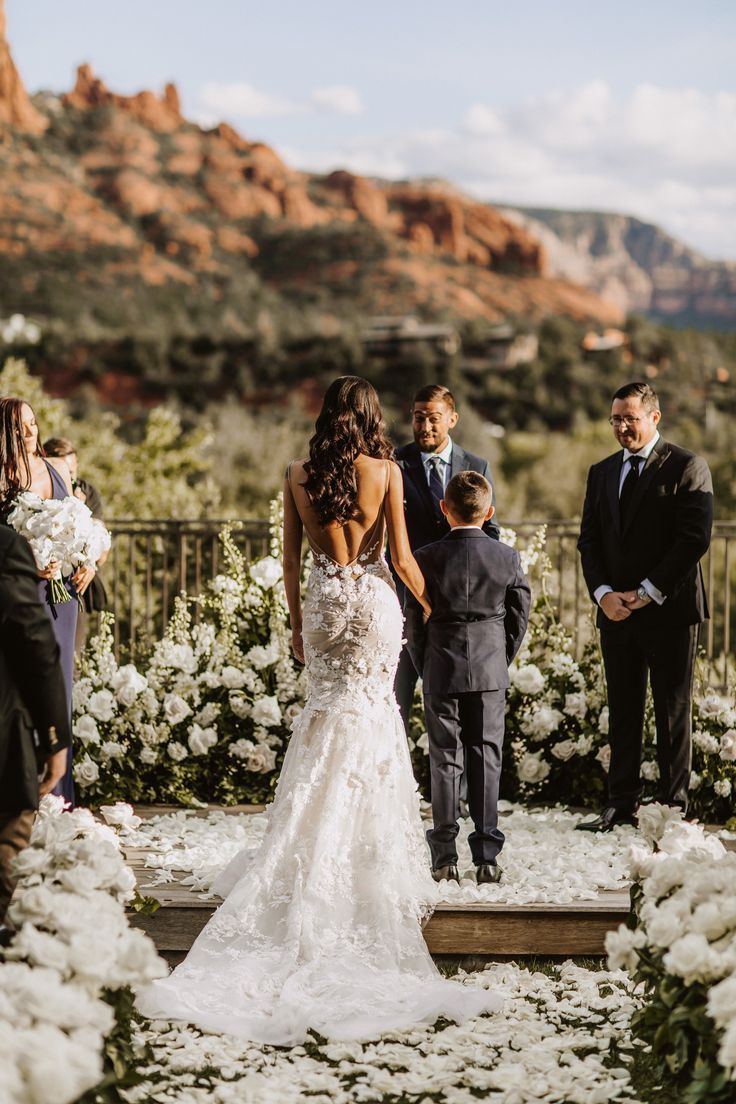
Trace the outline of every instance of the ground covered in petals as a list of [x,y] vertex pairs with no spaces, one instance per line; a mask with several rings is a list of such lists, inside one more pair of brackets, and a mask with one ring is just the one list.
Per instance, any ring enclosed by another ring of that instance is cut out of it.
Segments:
[[144,1082],[124,1094],[130,1104],[176,1101],[180,1104],[280,1104],[305,1098],[316,1104],[381,1101],[386,1103],[440,1101],[450,1104],[472,1104],[480,1098],[504,1104],[594,1104],[638,1100],[629,1073],[638,1044],[629,1035],[630,1018],[639,1003],[627,973],[590,969],[568,962],[545,971],[525,969],[513,963],[495,964],[476,974],[460,975],[467,985],[489,987],[502,993],[506,1004],[502,1012],[460,1025],[443,1023],[367,1043],[332,1043],[316,1038],[305,1047],[278,1049],[240,1042],[229,1037],[203,1033],[186,1025],[154,1025],[140,1035],[153,1049],[153,1059],[144,1072]]
[[[473,826],[469,820],[462,821],[459,842],[461,884],[443,883],[440,898],[451,903],[482,901],[522,905],[549,902],[559,904],[594,898],[603,890],[624,890],[628,883],[628,850],[635,837],[634,828],[622,827],[601,836],[572,830],[581,817],[559,808],[527,809],[506,804],[500,823],[507,840],[499,860],[505,874],[499,885],[476,885],[466,837]],[[266,814],[241,814],[219,811],[204,817],[181,811],[152,818],[135,827],[124,828],[126,843],[133,847],[150,849],[146,864],[151,870],[150,880],[141,889],[161,885],[176,878],[206,896],[217,874],[240,849],[258,845],[266,826]]]

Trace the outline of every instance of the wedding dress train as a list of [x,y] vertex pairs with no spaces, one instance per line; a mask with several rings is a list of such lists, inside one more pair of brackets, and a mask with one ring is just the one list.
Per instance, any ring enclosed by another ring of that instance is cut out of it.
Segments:
[[427,950],[420,926],[437,902],[420,820],[419,801],[403,727],[392,690],[402,639],[402,613],[383,553],[383,515],[381,511],[366,551],[348,566],[340,566],[311,542],[314,558],[305,600],[303,636],[309,689],[306,706],[295,722],[262,842],[257,849],[240,853],[220,876],[214,890],[228,896],[194,944],[186,960],[167,978],[150,986],[139,998],[139,1007],[149,1018],[181,1020],[262,1043],[289,1046],[303,1043],[309,1029],[334,1040],[367,1039],[444,1017],[458,1021],[502,1007],[498,995],[441,978]]

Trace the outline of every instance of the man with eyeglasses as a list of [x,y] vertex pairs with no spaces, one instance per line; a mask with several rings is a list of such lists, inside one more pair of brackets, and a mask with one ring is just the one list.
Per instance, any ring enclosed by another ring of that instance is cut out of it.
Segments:
[[596,832],[607,831],[616,825],[634,823],[641,793],[640,769],[647,684],[651,685],[655,716],[659,775],[657,801],[687,810],[691,757],[691,716],[693,672],[699,625],[709,617],[700,561],[710,545],[713,511],[712,479],[705,459],[661,438],[658,427],[661,417],[657,395],[648,383],[633,382],[619,389],[613,397],[610,423],[621,450],[590,468],[578,544],[588,590],[598,607],[597,617],[608,691],[610,760],[607,803],[597,818],[577,825],[579,829]]
[[[409,542],[413,551],[442,538],[451,530],[439,504],[450,479],[461,471],[473,470],[484,476],[493,488],[493,481],[487,461],[462,449],[450,436],[459,419],[454,397],[448,388],[439,384],[428,384],[415,394],[412,406],[412,425],[414,441],[396,451],[396,461],[402,473],[404,492],[404,506]],[[406,646],[400,656],[395,685],[395,692],[407,732],[418,676]],[[495,517],[483,524],[483,531],[498,540],[499,530]],[[399,598],[403,605],[405,590],[402,582],[395,576]],[[495,509],[495,490],[492,504]]]

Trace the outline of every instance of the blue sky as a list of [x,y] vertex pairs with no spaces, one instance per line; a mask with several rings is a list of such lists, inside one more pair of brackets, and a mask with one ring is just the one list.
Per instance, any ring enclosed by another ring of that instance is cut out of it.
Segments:
[[6,0],[10,43],[28,89],[67,89],[77,64],[87,60],[112,89],[127,93],[175,80],[187,115],[206,124],[226,117],[249,137],[267,140],[295,167],[320,171],[339,166],[384,176],[444,176],[484,200],[620,210],[654,221],[712,256],[736,257],[736,4],[728,0],[621,2],[615,5],[587,0],[517,0],[456,0],[453,5],[432,0],[374,0],[369,6],[323,0],[258,4],[245,0],[65,0]]

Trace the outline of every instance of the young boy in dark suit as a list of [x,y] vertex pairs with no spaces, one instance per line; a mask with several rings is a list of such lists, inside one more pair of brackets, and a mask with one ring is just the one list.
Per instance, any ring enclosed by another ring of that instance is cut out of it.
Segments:
[[427,833],[435,880],[458,880],[456,839],[458,832],[460,782],[465,764],[468,786],[468,803],[475,830],[468,837],[478,883],[498,882],[501,875],[496,860],[505,839],[498,827],[497,804],[501,768],[508,667],[520,647],[527,626],[531,592],[516,551],[483,533],[482,525],[493,516],[492,489],[485,477],[473,471],[462,471],[449,481],[441,506],[452,531],[441,540],[417,550],[415,556],[425,579],[432,612],[425,625],[422,609],[409,592],[405,601],[406,629],[411,656],[422,677],[431,771],[433,826]]

